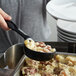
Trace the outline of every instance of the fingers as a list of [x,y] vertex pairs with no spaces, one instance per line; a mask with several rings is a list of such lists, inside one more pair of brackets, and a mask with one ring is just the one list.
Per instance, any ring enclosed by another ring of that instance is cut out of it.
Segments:
[[4,21],[7,20],[11,20],[11,16],[10,16],[7,14],[0,8],[0,27],[5,30],[9,30],[9,29],[6,22]]
[[0,8],[0,13],[5,20],[11,20],[11,16],[10,16],[7,14]]
[[0,15],[0,27],[5,30],[9,30],[9,29],[6,22],[5,21],[1,14]]

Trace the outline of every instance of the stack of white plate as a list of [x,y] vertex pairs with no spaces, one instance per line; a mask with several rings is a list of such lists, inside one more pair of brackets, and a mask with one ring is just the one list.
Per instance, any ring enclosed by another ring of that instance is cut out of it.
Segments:
[[58,41],[63,42],[76,42],[76,22],[71,22],[58,19],[57,22],[57,33]]

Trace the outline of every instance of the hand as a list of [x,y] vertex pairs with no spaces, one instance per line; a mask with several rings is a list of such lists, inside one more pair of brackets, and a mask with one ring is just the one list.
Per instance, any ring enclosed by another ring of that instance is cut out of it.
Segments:
[[7,20],[11,20],[11,16],[10,16],[7,14],[0,8],[0,27],[5,30],[9,30],[9,29],[6,22],[4,21]]

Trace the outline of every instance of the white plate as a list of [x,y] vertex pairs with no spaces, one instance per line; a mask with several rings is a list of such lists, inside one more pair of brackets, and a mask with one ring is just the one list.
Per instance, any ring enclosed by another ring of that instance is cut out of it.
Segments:
[[60,42],[65,42],[65,41],[58,37],[57,41]]
[[57,22],[57,26],[61,29],[69,33],[76,34],[76,22],[71,22],[58,19]]
[[71,41],[66,39],[59,35],[57,36],[65,42],[74,42],[76,41]]
[[71,39],[64,36],[58,33],[58,37],[67,42],[76,42],[76,40],[71,40]]
[[76,41],[76,38],[72,38],[67,36],[64,34],[64,35],[59,32],[57,33],[64,38],[68,39],[66,40]]
[[51,2],[50,0],[46,6],[46,10],[48,11],[48,13],[57,18],[71,21],[76,21],[76,0],[51,0]]
[[58,35],[58,40],[59,38],[61,42],[68,42],[66,41],[59,36]]
[[67,32],[63,30],[58,27],[57,26],[57,31],[63,34],[64,35],[65,35],[72,38],[76,38],[76,34],[72,34]]

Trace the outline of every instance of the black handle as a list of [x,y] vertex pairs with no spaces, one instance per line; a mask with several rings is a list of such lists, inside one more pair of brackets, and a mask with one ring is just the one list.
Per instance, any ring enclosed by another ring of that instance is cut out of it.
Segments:
[[17,24],[15,24],[11,21],[6,20],[6,22],[9,28],[10,28],[14,31],[18,33],[20,35],[26,40],[27,39],[31,37],[26,34],[20,29],[15,25]]

